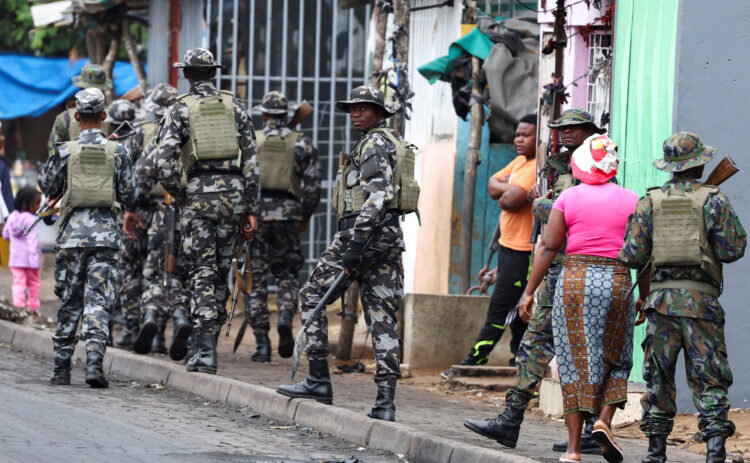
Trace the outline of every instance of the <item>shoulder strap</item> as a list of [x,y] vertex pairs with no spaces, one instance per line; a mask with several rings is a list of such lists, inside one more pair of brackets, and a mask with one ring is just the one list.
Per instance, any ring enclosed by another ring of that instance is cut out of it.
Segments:
[[257,133],[256,131],[256,151],[258,151],[263,148],[262,147],[262,146],[265,142],[267,137],[266,136],[262,131],[258,131]]
[[118,142],[111,140],[107,140],[105,146],[105,153],[110,157],[115,157],[117,147],[119,144]]

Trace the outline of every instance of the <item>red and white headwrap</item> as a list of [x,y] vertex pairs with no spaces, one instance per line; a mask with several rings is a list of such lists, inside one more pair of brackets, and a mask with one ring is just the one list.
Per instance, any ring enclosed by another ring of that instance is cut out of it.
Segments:
[[600,184],[608,182],[617,173],[619,161],[617,155],[617,146],[607,135],[594,134],[586,139],[581,146],[576,149],[573,153],[571,159],[572,174],[576,178],[587,184]]

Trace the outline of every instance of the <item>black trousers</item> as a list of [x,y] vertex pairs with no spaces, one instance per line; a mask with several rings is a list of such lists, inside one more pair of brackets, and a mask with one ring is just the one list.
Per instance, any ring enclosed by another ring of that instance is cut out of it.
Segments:
[[485,322],[467,359],[462,363],[476,365],[481,365],[487,362],[490,353],[505,331],[509,328],[512,336],[510,347],[511,351],[515,356],[527,326],[518,315],[506,327],[506,321],[509,313],[516,305],[522,295],[527,283],[531,267],[531,251],[518,251],[500,246],[498,254],[497,280],[491,298]]

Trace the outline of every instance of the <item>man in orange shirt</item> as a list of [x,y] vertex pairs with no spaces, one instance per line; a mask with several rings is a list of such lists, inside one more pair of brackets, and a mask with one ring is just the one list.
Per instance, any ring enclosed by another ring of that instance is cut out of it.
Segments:
[[[487,189],[490,196],[497,201],[501,209],[497,280],[491,297],[486,320],[468,356],[461,361],[460,365],[482,365],[487,362],[490,353],[505,331],[508,314],[515,306],[525,289],[531,261],[532,244],[530,239],[533,226],[533,217],[531,213],[531,206],[527,199],[529,191],[535,183],[536,165],[536,149],[537,115],[523,116],[517,127],[514,142],[518,156],[505,167],[490,178]],[[515,354],[527,326],[519,317],[515,317],[510,324],[512,336],[511,351]],[[447,370],[440,375],[447,378],[453,371]]]

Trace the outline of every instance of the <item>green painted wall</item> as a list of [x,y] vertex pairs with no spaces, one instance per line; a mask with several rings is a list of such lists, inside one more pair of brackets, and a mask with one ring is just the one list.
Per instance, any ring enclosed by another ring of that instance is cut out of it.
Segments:
[[[661,144],[672,132],[675,73],[675,64],[678,12],[678,0],[618,0],[616,6],[612,125],[612,138],[619,145],[620,163],[618,179],[622,185],[643,196],[648,187],[662,184],[669,177],[653,167],[652,160],[661,156],[662,151]],[[640,347],[645,331],[645,325],[636,328],[634,343],[634,365],[630,376],[631,381],[643,381],[642,374],[643,351]]]

